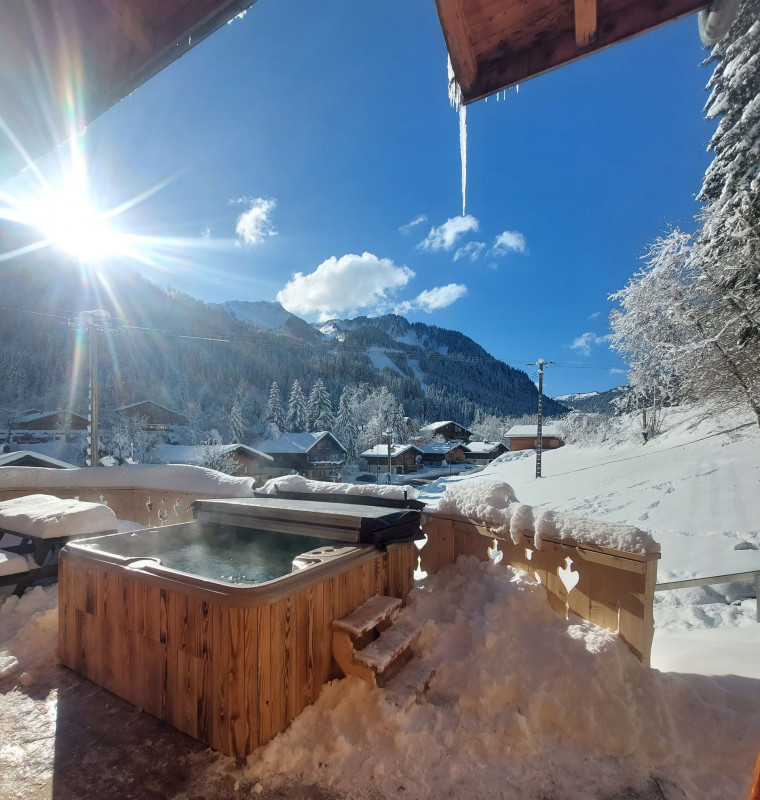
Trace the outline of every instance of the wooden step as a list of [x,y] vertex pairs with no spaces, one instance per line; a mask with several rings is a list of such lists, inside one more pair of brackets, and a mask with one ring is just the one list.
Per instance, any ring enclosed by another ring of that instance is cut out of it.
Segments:
[[411,659],[383,688],[383,696],[386,701],[395,705],[404,710],[408,709],[426,690],[436,670],[427,662],[420,659]]
[[342,619],[333,621],[332,625],[333,631],[341,631],[354,638],[358,638],[384,622],[391,620],[401,606],[402,602],[399,598],[375,595],[354,611]]
[[396,621],[391,627],[383,631],[377,639],[369,644],[363,649],[355,652],[354,660],[376,673],[380,673],[387,669],[391,663],[410,647],[420,632],[422,626],[418,623],[407,620]]

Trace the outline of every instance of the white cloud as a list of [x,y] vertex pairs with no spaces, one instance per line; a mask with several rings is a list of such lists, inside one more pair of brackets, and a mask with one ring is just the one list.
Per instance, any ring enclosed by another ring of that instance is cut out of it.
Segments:
[[404,235],[409,235],[415,227],[427,221],[428,219],[427,215],[421,214],[415,218],[415,219],[408,223],[399,227],[398,231]]
[[442,226],[432,228],[425,239],[418,244],[418,249],[436,251],[443,250],[450,251],[461,236],[472,231],[478,231],[479,223],[477,219],[470,215],[449,218]]
[[495,255],[504,255],[510,252],[526,253],[526,240],[522,233],[515,231],[505,231],[496,236],[490,254]]
[[570,348],[577,351],[585,356],[590,355],[592,347],[606,343],[610,336],[600,336],[592,332],[585,332],[570,343]]
[[601,316],[602,312],[598,311],[589,315],[587,318],[589,320],[595,319]]
[[338,258],[332,257],[323,262],[310,274],[296,273],[277,295],[277,299],[289,312],[309,317],[317,316],[320,322],[345,313],[352,314],[363,308],[373,308],[408,283],[415,273],[406,266],[397,266],[391,259],[383,259],[366,252],[361,255],[348,254]]
[[457,261],[461,258],[468,258],[472,262],[477,261],[486,246],[484,242],[473,241],[459,248],[455,253],[453,261]]
[[273,199],[259,198],[243,198],[229,202],[232,204],[237,203],[247,203],[250,207],[238,217],[236,224],[236,232],[244,244],[253,245],[259,243],[266,237],[277,235],[271,217],[277,201]]
[[617,368],[612,368],[609,370],[609,374],[625,374],[626,370],[625,369]]
[[421,292],[413,302],[418,308],[429,313],[435,310],[446,308],[465,295],[468,290],[466,285],[452,283],[447,285],[435,288]]

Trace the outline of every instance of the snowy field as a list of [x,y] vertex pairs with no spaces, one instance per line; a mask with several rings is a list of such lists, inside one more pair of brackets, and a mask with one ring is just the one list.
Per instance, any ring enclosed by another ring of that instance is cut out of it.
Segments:
[[[453,567],[419,581],[404,613],[426,622],[416,653],[436,670],[427,695],[407,710],[400,710],[353,678],[332,682],[287,731],[242,763],[218,756],[141,713],[140,737],[127,733],[139,724],[126,705],[56,665],[56,597],[54,587],[29,591],[21,600],[7,599],[0,608],[0,798],[111,796],[185,799],[207,797],[326,798],[510,798],[530,800],[744,800],[760,743],[760,637],[750,583],[657,593],[654,669],[645,669],[613,634],[577,619],[563,620],[551,612],[539,585],[508,568],[463,558]],[[660,438],[643,446],[620,432],[594,447],[570,446],[544,454],[544,479],[535,480],[533,455],[509,454],[486,469],[449,479],[456,482],[495,479],[509,482],[520,501],[577,515],[637,525],[663,545],[659,581],[760,568],[760,436],[749,420],[709,420],[696,412],[672,411]],[[61,764],[68,737],[60,719],[80,725],[77,756]],[[107,748],[108,717],[124,725],[120,757]],[[96,788],[88,796],[71,790],[76,774],[88,774]],[[424,499],[437,503],[448,481],[426,486]],[[85,684],[97,701],[78,707]],[[175,760],[168,769],[162,755],[169,751]]]

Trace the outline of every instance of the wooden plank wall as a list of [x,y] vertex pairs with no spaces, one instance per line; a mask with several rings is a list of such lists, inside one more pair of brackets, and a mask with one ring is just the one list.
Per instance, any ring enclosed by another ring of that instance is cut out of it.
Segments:
[[179,584],[165,584],[158,578],[63,553],[59,566],[59,650],[63,664],[151,714],[230,756],[243,757],[284,730],[306,705],[315,701],[324,682],[342,675],[332,660],[331,621],[346,615],[377,593],[404,598],[411,588],[416,551],[413,544],[391,545],[376,557],[274,602],[247,606],[231,601],[231,596],[195,590],[187,594]]
[[[523,533],[517,546],[509,536],[495,535],[487,528],[471,520],[453,519],[433,514],[423,516],[423,529],[429,539],[421,551],[421,568],[432,574],[445,565],[454,563],[460,555],[474,555],[482,560],[488,559],[488,550],[495,538],[504,554],[502,562],[524,570],[537,578],[546,589],[548,601],[557,612],[564,616],[568,610],[596,624],[617,632],[642,662],[648,665],[654,632],[653,601],[658,555],[646,556],[571,544],[544,536],[541,550],[534,550],[532,534]],[[566,560],[569,556],[572,562],[571,570],[579,574],[578,584],[568,593],[558,573],[559,568],[567,568]]]

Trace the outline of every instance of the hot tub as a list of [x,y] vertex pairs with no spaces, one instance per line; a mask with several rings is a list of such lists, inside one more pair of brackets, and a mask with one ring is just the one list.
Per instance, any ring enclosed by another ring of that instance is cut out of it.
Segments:
[[195,522],[73,541],[64,548],[59,559],[59,648],[62,662],[87,678],[228,755],[242,757],[280,732],[317,696],[323,683],[340,674],[332,662],[331,625],[377,593],[404,598],[410,589],[417,554],[412,540],[420,537],[420,511],[295,500],[249,498],[197,501]]

